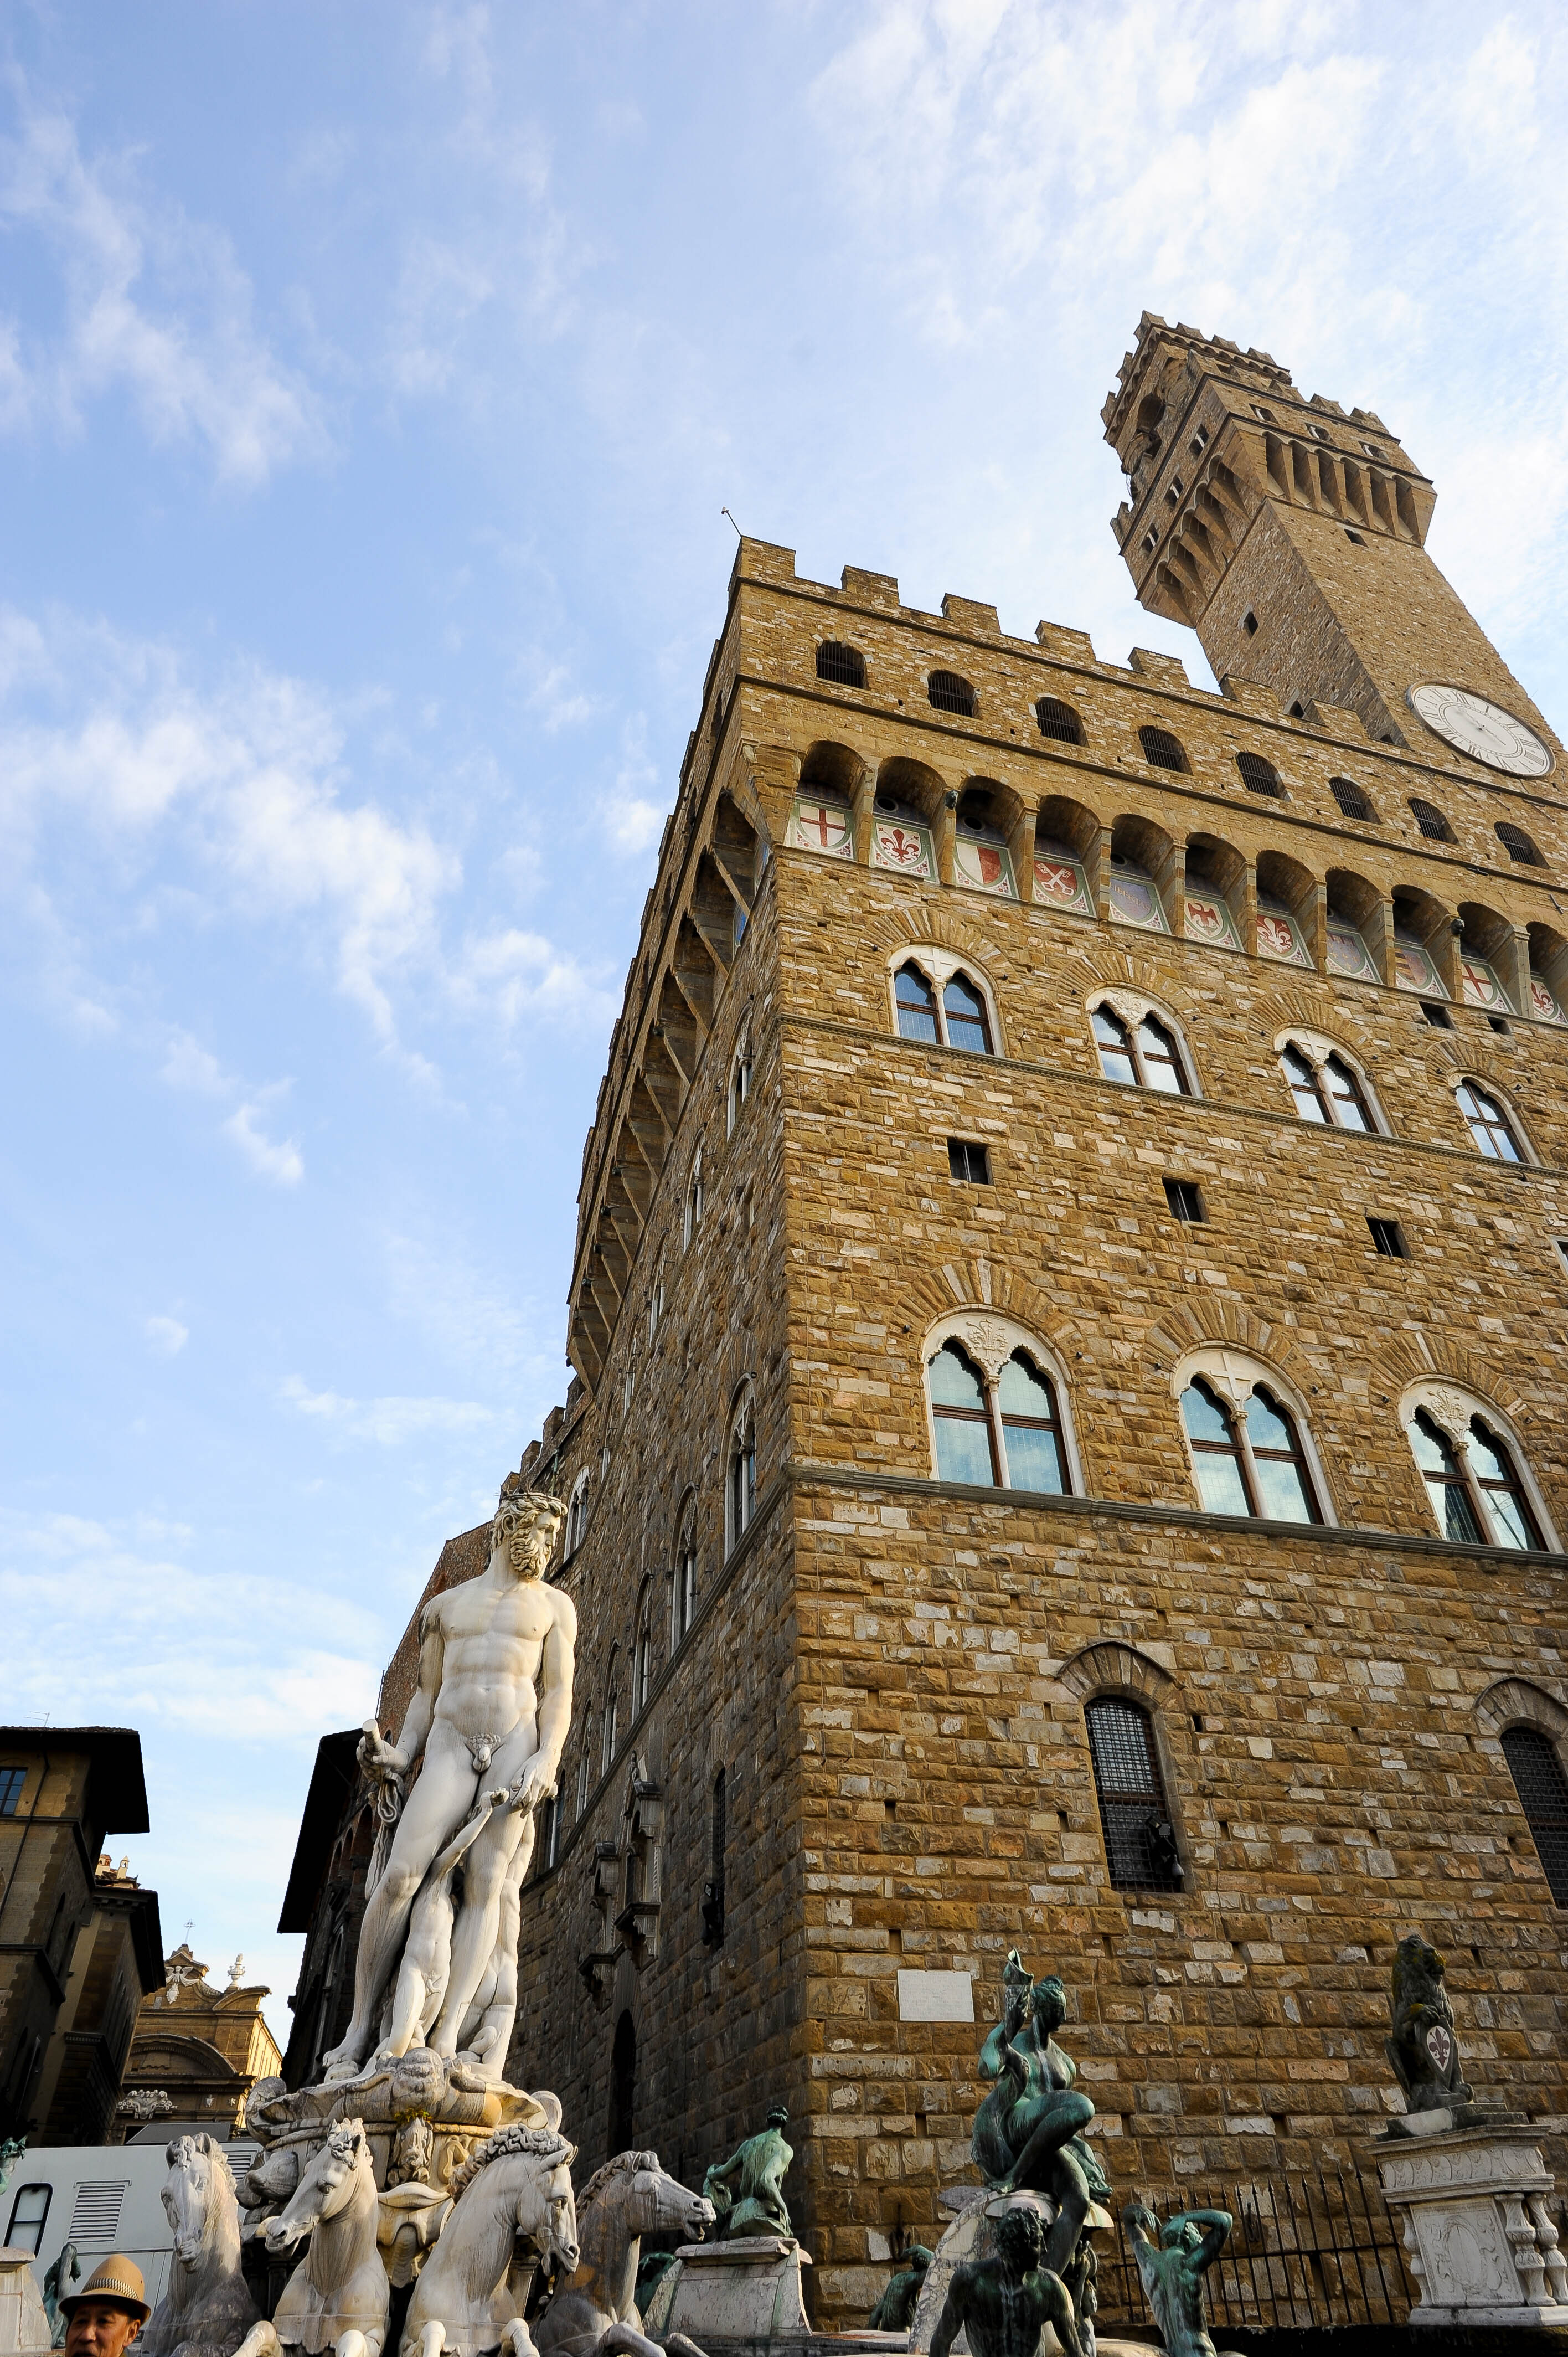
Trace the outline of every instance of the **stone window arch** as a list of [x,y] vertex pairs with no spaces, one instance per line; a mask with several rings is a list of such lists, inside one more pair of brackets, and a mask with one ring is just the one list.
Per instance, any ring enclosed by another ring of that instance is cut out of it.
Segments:
[[1336,1518],[1303,1399],[1264,1361],[1230,1345],[1208,1345],[1183,1356],[1171,1378],[1196,1490],[1205,1511],[1272,1521],[1335,1524]]
[[983,1054],[1004,1053],[997,1007],[993,986],[975,963],[936,943],[922,942],[891,954],[887,962],[893,1027],[899,1037]]
[[698,1594],[698,1550],[696,1530],[696,1501],[694,1492],[689,1490],[682,1501],[677,1523],[678,1534],[671,1576],[670,1597],[670,1643],[671,1654],[686,1638],[695,1618]]
[[979,712],[975,688],[966,677],[945,670],[935,670],[929,675],[928,693],[929,702],[934,708],[955,716],[974,718]]
[[653,1674],[651,1619],[652,1600],[650,1581],[644,1579],[638,1600],[632,1664],[632,1714],[634,1720],[646,1706],[650,1697]]
[[1362,1064],[1337,1042],[1314,1030],[1296,1027],[1278,1033],[1273,1047],[1297,1115],[1305,1121],[1371,1135],[1390,1135],[1389,1125]]
[[861,689],[866,686],[866,669],[864,656],[858,649],[843,642],[830,640],[819,644],[816,651],[816,673],[818,678],[838,684]]
[[1522,1125],[1511,1105],[1490,1082],[1484,1083],[1466,1072],[1450,1077],[1456,1105],[1477,1149],[1485,1158],[1526,1165],[1535,1159]]
[[749,1011],[740,1025],[731,1062],[726,1095],[726,1115],[727,1134],[733,1135],[751,1091],[753,1069],[752,1025]]
[[619,1654],[618,1648],[612,1650],[601,1716],[600,1731],[600,1774],[607,1774],[618,1752],[620,1734],[618,1684],[619,1673]]
[[1511,1425],[1492,1403],[1443,1380],[1427,1380],[1408,1387],[1400,1403],[1399,1416],[1427,1492],[1428,1501],[1439,1534],[1460,1544],[1487,1544],[1520,1551],[1556,1550],[1559,1543],[1528,1461]]
[[705,1200],[703,1147],[699,1142],[693,1156],[683,1200],[682,1231],[682,1249],[689,1249],[702,1221]]
[[1168,1672],[1138,1649],[1114,1639],[1086,1647],[1061,1667],[1057,1682],[1080,1702],[1110,1880],[1113,1889],[1182,1890],[1187,1881],[1161,1706],[1176,1684]]
[[564,1561],[571,1558],[582,1544],[586,1529],[590,1477],[588,1468],[584,1468],[578,1473],[570,1494],[565,1523]]
[[1202,1096],[1195,1067],[1180,1027],[1164,1006],[1137,992],[1112,988],[1093,995],[1087,1006],[1101,1076],[1122,1083],[1170,1094]]
[[1477,1719],[1498,1741],[1555,1905],[1568,1908],[1568,1713],[1555,1699],[1526,1680],[1511,1679],[1500,1681],[1477,1697],[1474,1706]]
[[1052,1494],[1082,1493],[1083,1485],[1063,1371],[1055,1354],[1024,1326],[990,1309],[972,1309],[949,1314],[929,1330],[924,1347],[929,1441],[936,1479]]
[[756,1426],[754,1394],[749,1381],[742,1386],[732,1410],[725,1456],[725,1515],[726,1558],[752,1521],[756,1503]]

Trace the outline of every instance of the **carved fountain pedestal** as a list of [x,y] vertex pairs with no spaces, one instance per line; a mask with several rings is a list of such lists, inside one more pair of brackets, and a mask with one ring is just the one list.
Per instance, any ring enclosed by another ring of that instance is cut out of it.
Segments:
[[673,2331],[682,2332],[704,2350],[804,2339],[811,2331],[802,2295],[801,2267],[812,2263],[793,2235],[756,2234],[682,2246],[656,2287],[644,2314],[644,2331],[661,2342]]
[[1403,2136],[1378,2141],[1372,2149],[1386,2201],[1401,2220],[1406,2254],[1422,2294],[1409,2319],[1412,2326],[1568,2326],[1568,2266],[1560,2250],[1558,2230],[1546,2207],[1555,2181],[1526,2125],[1501,2123],[1410,2134],[1407,2118]]

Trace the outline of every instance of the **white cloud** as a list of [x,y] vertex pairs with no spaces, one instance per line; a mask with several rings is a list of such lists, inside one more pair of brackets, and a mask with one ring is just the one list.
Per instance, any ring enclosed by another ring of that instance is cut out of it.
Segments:
[[19,73],[8,77],[16,118],[15,135],[0,142],[0,224],[48,250],[59,274],[64,323],[52,337],[25,337],[13,321],[0,322],[0,425],[15,427],[41,423],[68,433],[79,426],[84,404],[118,387],[129,392],[151,440],[203,446],[219,480],[243,487],[259,485],[279,466],[324,452],[328,439],[318,399],[306,382],[279,361],[252,324],[252,291],[225,237],[140,194],[126,159],[84,157],[70,117],[36,102]]
[[242,1103],[223,1125],[224,1134],[235,1142],[257,1173],[277,1186],[292,1187],[303,1180],[305,1166],[295,1140],[274,1143],[260,1128],[261,1107],[253,1101]]
[[612,1006],[609,994],[587,974],[571,952],[560,950],[544,936],[511,926],[469,939],[453,966],[450,978],[454,997],[462,1007],[485,1011],[510,1031],[542,1013],[580,1021],[603,1019]]
[[[0,1611],[6,1626],[8,1693],[17,1716],[160,1727],[242,1740],[296,1739],[299,1729],[349,1723],[374,1695],[376,1631],[370,1617],[331,1594],[245,1576],[201,1553],[193,1564],[170,1552],[145,1553],[146,1538],[89,1519],[61,1514],[30,1517],[0,1514]],[[62,1656],[58,1632],[65,1627],[91,1628],[95,1642]]]
[[144,1332],[152,1350],[159,1356],[174,1357],[183,1350],[189,1338],[189,1329],[178,1319],[166,1315],[157,1314],[147,1317],[144,1323]]
[[279,1390],[285,1404],[349,1439],[370,1441],[386,1448],[401,1447],[423,1434],[468,1432],[498,1421],[499,1411],[478,1403],[435,1397],[389,1396],[362,1402],[328,1391],[314,1392],[296,1375],[286,1378]]

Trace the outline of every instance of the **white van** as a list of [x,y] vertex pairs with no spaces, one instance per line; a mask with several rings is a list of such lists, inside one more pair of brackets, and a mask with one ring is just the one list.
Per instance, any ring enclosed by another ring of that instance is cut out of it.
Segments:
[[[175,2135],[215,2132],[197,2122],[175,2121],[141,2129],[124,2146],[50,2147],[28,2149],[16,2163],[0,2203],[4,2244],[30,2252],[38,2289],[68,2240],[75,2245],[82,2282],[111,2252],[134,2259],[145,2278],[148,2301],[156,2308],[167,2286],[173,2235],[159,2197],[169,2174],[165,2147]],[[241,2179],[262,2147],[253,2138],[227,2142],[220,2130],[214,2139],[223,2143],[235,2179]]]

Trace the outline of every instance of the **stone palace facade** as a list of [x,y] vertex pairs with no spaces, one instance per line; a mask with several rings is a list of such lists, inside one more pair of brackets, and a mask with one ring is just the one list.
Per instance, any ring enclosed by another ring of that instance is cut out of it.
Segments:
[[[1010,1943],[1069,1987],[1068,2029],[1118,2199],[1347,2158],[1394,2101],[1382,2052],[1393,1945],[1417,1926],[1444,1950],[1477,2082],[1542,2118],[1561,2110],[1567,1880],[1568,846],[1560,743],[1424,550],[1434,490],[1376,415],[1303,395],[1272,359],[1145,316],[1103,415],[1129,485],[1114,529],[1145,607],[1194,627],[1223,690],[1200,692],[1170,654],[1106,662],[1069,627],[1012,639],[981,602],[908,609],[890,577],[847,567],[838,587],[797,578],[789,550],[743,540],[585,1146],[567,1343],[576,1379],[522,1465],[572,1501],[558,1578],[580,1615],[575,1727],[521,1904],[521,2002],[509,2078],[558,2090],[585,2169],[633,2141],[690,2184],[783,2099],[799,2155],[788,2185],[821,2325],[865,2318],[896,2233],[935,2243],[940,2190],[967,2177],[977,2052]],[[297,2082],[343,2023],[341,1939],[316,1920],[288,2070]],[[311,1880],[356,1908],[363,1793],[315,1831]],[[413,1631],[387,1673],[381,1723],[395,1735],[415,1674]],[[431,1591],[483,1567],[477,1533],[448,1546]],[[337,2014],[310,1973],[337,1953]]]

